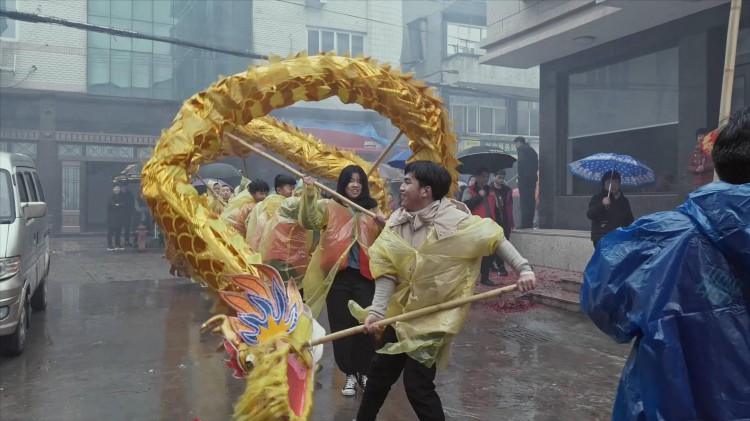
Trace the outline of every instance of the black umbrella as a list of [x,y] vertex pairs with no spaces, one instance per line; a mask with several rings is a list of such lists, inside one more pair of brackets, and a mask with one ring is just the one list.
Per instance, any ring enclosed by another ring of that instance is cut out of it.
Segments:
[[490,148],[485,146],[474,146],[458,153],[455,157],[462,163],[458,166],[457,171],[462,174],[477,174],[480,168],[486,168],[490,173],[494,173],[502,169],[511,168],[516,161],[516,158],[497,149]]
[[204,165],[199,168],[198,175],[205,179],[220,179],[232,186],[238,186],[241,180],[242,175],[238,169],[229,164],[223,163],[209,163],[211,164]]
[[113,177],[113,181],[118,182],[140,182],[142,172],[144,164],[143,162],[137,162],[128,165],[118,174]]

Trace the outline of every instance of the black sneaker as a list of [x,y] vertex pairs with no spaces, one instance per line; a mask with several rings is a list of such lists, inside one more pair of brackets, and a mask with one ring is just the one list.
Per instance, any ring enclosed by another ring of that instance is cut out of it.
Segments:
[[498,270],[498,274],[503,277],[508,276],[508,273],[504,266],[501,266]]
[[482,285],[489,286],[497,286],[497,284],[496,284],[489,279],[487,278],[483,279],[482,278],[480,282]]
[[358,377],[358,385],[363,392],[365,390],[368,379],[367,375],[361,374],[359,374]]

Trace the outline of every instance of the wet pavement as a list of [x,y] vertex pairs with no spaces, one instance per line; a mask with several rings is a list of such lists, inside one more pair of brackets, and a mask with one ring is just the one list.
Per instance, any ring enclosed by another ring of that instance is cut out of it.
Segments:
[[[49,301],[47,311],[33,314],[26,349],[21,357],[0,359],[0,419],[5,420],[226,420],[230,418],[233,402],[242,392],[245,382],[233,378],[221,362],[225,354],[216,351],[218,337],[199,333],[198,326],[210,316],[211,301],[205,298],[201,286],[168,275],[168,266],[159,253],[107,252],[100,238],[52,239],[53,255],[48,291]],[[451,366],[435,380],[449,420],[608,420],[618,379],[629,347],[615,344],[598,332],[582,315],[538,306],[515,306],[511,300],[507,305],[474,305],[462,333],[454,341]],[[313,420],[348,421],[355,417],[359,399],[340,395],[344,375],[335,370],[331,346],[326,345],[323,370],[319,375]],[[381,420],[416,420],[405,395],[402,384],[398,381],[381,412]]]

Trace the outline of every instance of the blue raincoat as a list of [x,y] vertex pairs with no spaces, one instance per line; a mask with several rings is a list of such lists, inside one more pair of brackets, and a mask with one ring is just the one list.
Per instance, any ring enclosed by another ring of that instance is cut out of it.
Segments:
[[631,226],[614,231],[602,239],[586,269],[581,294],[581,308],[600,329],[621,344],[635,339],[633,348],[623,370],[613,411],[612,420],[709,420],[713,421],[750,419],[750,227],[750,184],[738,185],[715,182],[697,190],[676,210],[648,215],[637,220]]

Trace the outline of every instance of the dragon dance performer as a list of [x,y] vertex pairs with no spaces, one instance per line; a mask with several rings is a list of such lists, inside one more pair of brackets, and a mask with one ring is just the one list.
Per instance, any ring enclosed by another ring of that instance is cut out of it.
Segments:
[[209,203],[209,207],[215,214],[219,215],[223,212],[225,205],[221,198],[221,191],[222,185],[218,182],[213,182],[211,185],[211,190],[206,192],[206,197],[207,195]]
[[245,222],[249,214],[257,203],[262,202],[268,195],[270,189],[268,185],[264,180],[256,179],[249,184],[234,197],[230,199],[221,216],[244,237],[246,236],[246,227]]
[[[374,334],[378,329],[372,324],[381,319],[471,295],[479,272],[482,257],[496,253],[519,273],[518,287],[522,292],[535,288],[536,278],[529,264],[504,237],[502,229],[493,220],[471,215],[464,204],[445,198],[450,189],[451,177],[446,169],[431,161],[416,161],[406,165],[404,181],[400,189],[402,207],[392,214],[381,234],[370,248],[370,268],[375,279],[375,293],[372,306],[365,321],[365,330]],[[357,417],[357,421],[374,421],[391,387],[403,372],[406,395],[420,420],[445,420],[444,412],[434,384],[436,369],[446,367],[452,338],[459,333],[470,306],[466,305],[406,322],[398,322],[384,331],[381,340],[385,345],[374,357],[368,373],[368,381]]]
[[292,196],[296,182],[291,176],[280,174],[274,178],[274,194],[269,195],[259,204],[252,209],[245,220],[246,232],[245,238],[251,249],[255,251],[259,250],[265,226],[282,204],[284,200]]
[[262,261],[278,270],[285,282],[292,278],[298,286],[307,269],[311,255],[316,246],[319,232],[307,230],[300,225],[298,221],[302,184],[295,188],[293,197],[285,199],[265,226],[261,239],[258,251],[261,255]]
[[[326,303],[331,333],[359,325],[348,309],[348,302],[352,300],[363,306],[370,306],[375,288],[369,273],[368,250],[380,232],[385,218],[379,214],[377,219],[343,205],[334,199],[320,199],[318,190],[312,185],[316,181],[310,176],[303,178],[306,185],[300,203],[299,222],[305,229],[321,231],[320,243],[314,252],[302,283],[306,303],[316,318]],[[336,341],[333,345],[334,358],[338,368],[347,376],[341,393],[346,396],[355,396],[357,384],[363,389],[367,382],[366,374],[374,352],[374,343],[368,335],[359,334]],[[377,209],[377,203],[370,195],[367,175],[359,165],[349,165],[342,170],[338,180],[336,191],[365,209]]]

